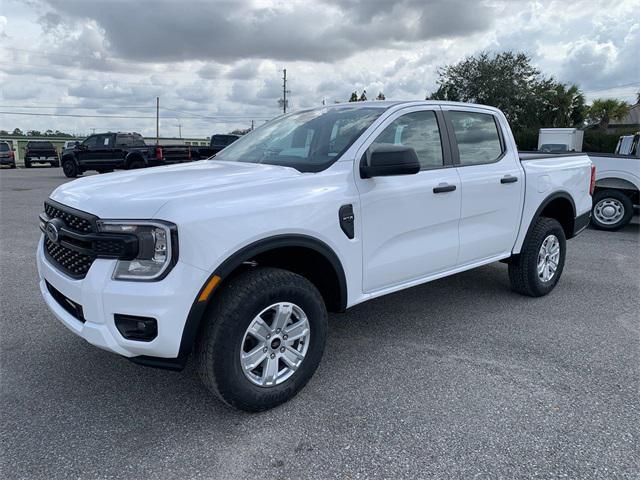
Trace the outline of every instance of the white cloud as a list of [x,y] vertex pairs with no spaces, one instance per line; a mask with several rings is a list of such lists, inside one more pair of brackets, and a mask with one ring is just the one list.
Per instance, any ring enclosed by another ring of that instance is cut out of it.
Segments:
[[[156,95],[161,98],[161,106],[180,111],[162,110],[170,126],[180,114],[185,134],[204,135],[249,125],[250,119],[217,120],[201,118],[217,115],[255,116],[256,120],[277,115],[282,86],[282,68],[287,67],[292,108],[302,108],[326,102],[346,101],[352,91],[366,89],[370,99],[382,90],[389,99],[422,98],[436,87],[437,69],[481,50],[514,49],[528,51],[541,71],[562,81],[577,83],[592,96],[618,95],[630,100],[640,85],[609,90],[605,88],[639,81],[638,61],[640,22],[637,16],[640,0],[584,0],[580,1],[530,0],[321,0],[313,3],[301,0],[282,2],[274,0],[219,2],[147,2],[55,0],[3,0],[9,6],[0,18],[0,96],[4,102],[88,107],[76,113],[114,112],[139,116],[153,110]],[[133,130],[152,135],[154,124],[145,120],[0,116],[0,128],[80,130],[87,128]]]

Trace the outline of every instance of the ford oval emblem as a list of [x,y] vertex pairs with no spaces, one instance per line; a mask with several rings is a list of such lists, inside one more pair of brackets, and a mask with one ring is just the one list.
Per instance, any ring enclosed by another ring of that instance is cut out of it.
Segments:
[[45,232],[47,236],[48,239],[53,243],[57,243],[59,238],[59,232],[58,227],[55,223],[50,221],[46,224],[45,228]]

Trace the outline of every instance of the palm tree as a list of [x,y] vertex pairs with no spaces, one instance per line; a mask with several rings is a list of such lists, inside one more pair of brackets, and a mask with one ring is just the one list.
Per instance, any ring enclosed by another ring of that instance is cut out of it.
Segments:
[[592,104],[588,109],[587,118],[590,122],[597,123],[601,130],[606,130],[608,127],[611,119],[620,118],[625,116],[629,113],[630,105],[626,102],[615,99],[595,99]]

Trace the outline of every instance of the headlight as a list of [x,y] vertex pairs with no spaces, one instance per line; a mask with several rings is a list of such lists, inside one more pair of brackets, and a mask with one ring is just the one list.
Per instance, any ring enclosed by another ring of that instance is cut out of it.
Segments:
[[177,260],[177,227],[169,222],[159,221],[132,221],[100,220],[97,222],[99,231],[111,233],[121,233],[134,234],[138,239],[138,253],[135,259],[129,260],[118,260],[113,275],[113,279],[118,280],[151,281],[163,279],[175,264]]

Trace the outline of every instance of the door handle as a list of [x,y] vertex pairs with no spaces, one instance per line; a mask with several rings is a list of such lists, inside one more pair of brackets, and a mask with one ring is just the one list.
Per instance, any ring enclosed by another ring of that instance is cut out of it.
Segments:
[[518,177],[513,176],[509,175],[507,175],[500,179],[501,184],[503,184],[514,183],[518,181]]
[[441,193],[450,192],[456,190],[456,185],[440,185],[442,186],[434,187],[433,189],[433,193],[438,194],[436,193]]

